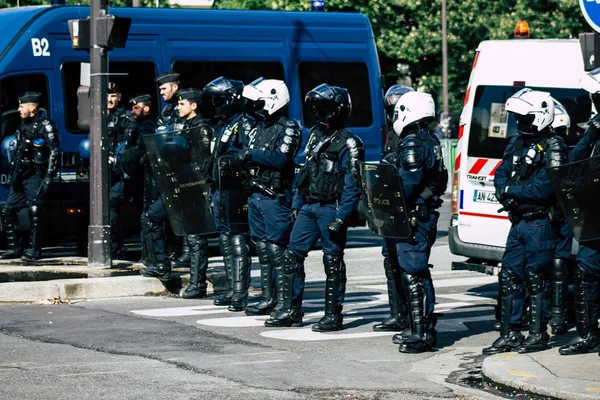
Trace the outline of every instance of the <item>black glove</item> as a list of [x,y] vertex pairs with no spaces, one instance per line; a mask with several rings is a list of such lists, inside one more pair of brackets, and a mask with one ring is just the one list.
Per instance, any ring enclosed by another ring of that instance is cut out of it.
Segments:
[[499,201],[497,202],[503,203],[504,201],[507,197],[507,193],[509,186],[507,186],[500,188],[496,189],[496,199]]
[[589,122],[589,127],[588,125],[587,133],[592,141],[594,142],[599,140],[600,138],[600,114],[596,114]]
[[517,201],[514,199],[505,199],[502,203],[503,207],[506,212],[510,212],[516,209],[518,205]]
[[329,233],[339,233],[343,230],[345,225],[343,220],[342,219],[336,218],[333,222],[329,224],[328,229]]
[[43,179],[41,186],[42,184],[42,193],[47,193],[47,192],[52,184],[54,178],[47,176]]
[[293,210],[292,208],[289,218],[291,219],[292,223],[293,224],[294,224],[299,214],[299,209],[294,208]]
[[237,158],[239,162],[243,164],[244,163],[249,161],[249,156],[248,158],[249,152],[249,150],[248,149],[244,149],[238,153]]

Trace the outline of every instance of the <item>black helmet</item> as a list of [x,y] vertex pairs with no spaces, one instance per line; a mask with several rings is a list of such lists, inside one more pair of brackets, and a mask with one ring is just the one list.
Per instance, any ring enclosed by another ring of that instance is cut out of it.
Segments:
[[305,98],[305,102],[315,116],[318,123],[325,125],[339,125],[350,115],[352,108],[351,99],[347,89],[335,86],[325,83],[320,85],[308,92]]
[[405,94],[409,92],[414,91],[411,87],[403,85],[397,84],[390,87],[387,91],[384,96],[384,106],[386,113],[386,117],[389,125],[394,122],[394,108],[400,97]]
[[230,116],[241,111],[244,104],[245,100],[242,96],[244,85],[242,81],[232,80],[223,77],[219,77],[207,84],[203,91],[203,97],[208,98],[208,102],[214,106],[215,117]]

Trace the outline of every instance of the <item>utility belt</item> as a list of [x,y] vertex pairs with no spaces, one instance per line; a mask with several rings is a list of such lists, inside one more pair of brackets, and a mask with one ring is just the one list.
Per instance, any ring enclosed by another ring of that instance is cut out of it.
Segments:
[[322,205],[336,204],[337,206],[338,200],[320,200],[306,196],[303,198],[305,204],[316,204],[318,203]]
[[516,215],[512,216],[518,220],[523,220],[527,222],[548,218],[549,213],[549,209],[544,209],[540,210],[527,212],[525,212],[521,214],[514,214]]
[[272,187],[270,187],[259,181],[253,180],[248,181],[248,187],[250,194],[255,193],[259,193],[268,197],[272,199],[278,199],[281,205],[289,205],[286,196],[285,192],[281,190],[276,190]]

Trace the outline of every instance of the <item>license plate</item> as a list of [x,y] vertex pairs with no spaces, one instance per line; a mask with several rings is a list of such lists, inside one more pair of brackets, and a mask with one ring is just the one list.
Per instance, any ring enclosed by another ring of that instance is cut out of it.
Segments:
[[496,198],[494,192],[491,192],[475,190],[474,193],[474,202],[483,203],[497,204],[499,203]]

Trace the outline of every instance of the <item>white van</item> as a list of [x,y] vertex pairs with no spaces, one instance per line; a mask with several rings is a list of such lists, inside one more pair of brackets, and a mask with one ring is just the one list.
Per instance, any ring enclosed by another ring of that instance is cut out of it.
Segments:
[[552,40],[514,39],[481,42],[477,49],[461,115],[452,192],[452,213],[449,230],[449,243],[451,253],[471,258],[464,266],[452,266],[456,269],[473,269],[491,273],[489,266],[497,265],[502,258],[510,224],[507,213],[497,211],[502,207],[495,198],[493,181],[496,169],[499,165],[509,138],[516,134],[516,121],[505,112],[505,101],[523,87],[547,91],[565,106],[571,119],[571,134],[580,129],[577,125],[588,121],[591,106],[588,93],[579,87],[579,81],[584,72],[583,61],[579,40]]

